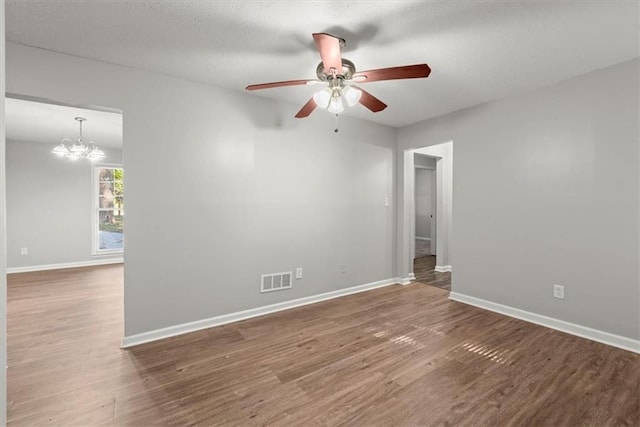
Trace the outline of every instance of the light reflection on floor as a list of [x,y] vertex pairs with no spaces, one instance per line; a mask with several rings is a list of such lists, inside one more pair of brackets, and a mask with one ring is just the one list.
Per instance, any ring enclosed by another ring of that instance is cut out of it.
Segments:
[[463,349],[467,351],[478,355],[497,363],[504,364],[508,361],[506,357],[507,353],[510,351],[506,349],[492,349],[486,346],[481,345],[467,342],[462,345]]

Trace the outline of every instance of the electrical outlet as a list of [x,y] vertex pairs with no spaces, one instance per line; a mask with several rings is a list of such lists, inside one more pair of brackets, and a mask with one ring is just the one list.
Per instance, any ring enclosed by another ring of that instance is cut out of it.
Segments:
[[20,250],[20,255],[28,255],[28,248],[26,247],[22,247]]
[[303,275],[303,270],[300,266],[300,268],[296,268],[295,278],[298,279],[302,279]]
[[565,298],[564,293],[564,286],[562,285],[553,284],[553,294],[554,298],[563,299]]

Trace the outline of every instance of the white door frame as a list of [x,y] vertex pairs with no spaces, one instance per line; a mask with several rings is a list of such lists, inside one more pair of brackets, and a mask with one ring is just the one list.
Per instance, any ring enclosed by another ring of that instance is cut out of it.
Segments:
[[[7,393],[7,367],[6,314],[7,291],[6,270],[7,255],[6,224],[6,185],[5,176],[6,170],[5,145],[5,95],[6,89],[5,74],[5,54],[0,56],[0,425],[6,425]],[[1,2],[0,7],[0,50],[5,53],[5,2]]]
[[404,149],[401,156],[398,156],[399,178],[399,201],[397,259],[397,275],[402,278],[402,283],[407,284],[414,277],[413,270],[413,261],[415,253],[415,196],[414,192],[415,178],[415,170],[414,153],[426,154],[435,157],[439,157],[432,153],[422,153],[418,150],[429,147],[442,146],[443,151],[448,148],[447,163],[443,158],[436,163],[436,214],[437,220],[436,229],[436,271],[451,271],[451,257],[450,253],[452,200],[452,156],[453,146],[452,141],[444,141],[440,143]]
[[[442,193],[443,189],[439,187],[438,182],[442,182],[442,179],[437,179],[443,174],[441,158],[436,156],[430,156],[436,159],[436,207],[435,211],[436,223],[436,232],[431,241],[436,246],[436,266],[442,265],[444,254],[442,250],[439,251],[438,248],[443,247],[442,242],[439,241],[444,234],[442,231],[438,234],[437,220],[442,214],[438,206],[442,205]],[[410,176],[411,188],[409,192],[410,196],[409,200],[405,200],[405,209],[408,209],[413,219],[410,224],[410,234],[412,238],[410,245],[410,262],[409,277],[415,278],[413,270],[413,261],[415,257],[415,218],[416,214],[415,201],[415,169],[417,168],[412,158],[413,167],[410,170]],[[411,157],[415,154],[411,149]]]

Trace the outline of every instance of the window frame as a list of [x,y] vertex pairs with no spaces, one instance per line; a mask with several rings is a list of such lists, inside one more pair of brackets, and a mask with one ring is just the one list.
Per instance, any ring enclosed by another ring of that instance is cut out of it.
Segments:
[[124,240],[122,249],[100,249],[99,244],[100,240],[99,235],[99,213],[100,209],[99,202],[99,171],[104,168],[117,169],[124,169],[123,164],[107,163],[96,163],[91,165],[92,167],[91,174],[92,172],[92,188],[91,192],[92,196],[92,207],[91,212],[92,218],[91,222],[92,230],[92,255],[99,256],[117,254],[124,254]]

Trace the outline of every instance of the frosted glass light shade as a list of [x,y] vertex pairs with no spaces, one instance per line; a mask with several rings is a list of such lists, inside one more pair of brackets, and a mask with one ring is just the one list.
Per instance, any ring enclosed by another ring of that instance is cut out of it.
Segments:
[[347,86],[342,89],[342,95],[346,102],[349,107],[353,106],[358,103],[361,97],[362,93],[359,89]]
[[81,143],[75,143],[70,149],[71,153],[80,156],[87,152],[87,147],[84,145],[79,144]]
[[330,101],[329,105],[327,109],[330,113],[336,114],[340,113],[344,111],[344,106],[342,101],[342,97],[332,97]]
[[316,105],[322,108],[328,108],[330,100],[331,100],[332,96],[332,90],[327,87],[316,93],[313,96],[314,102],[315,100]]
[[87,155],[87,159],[93,162],[97,161],[102,160],[106,157],[104,152],[100,149],[96,147]]
[[59,157],[64,157],[70,154],[69,151],[65,145],[61,143],[52,149],[51,153]]

